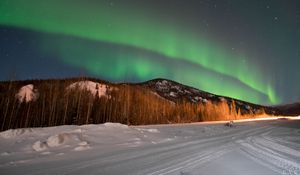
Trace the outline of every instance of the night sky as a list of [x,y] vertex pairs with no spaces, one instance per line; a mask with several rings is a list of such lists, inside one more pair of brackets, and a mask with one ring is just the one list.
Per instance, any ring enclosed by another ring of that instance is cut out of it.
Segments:
[[139,82],[157,78],[166,78],[207,91],[217,94],[233,97],[247,101],[262,104],[279,104],[300,101],[300,0],[168,0],[53,0],[49,1],[37,0],[0,0],[0,80],[8,80],[75,77],[80,76],[91,76],[115,82]]

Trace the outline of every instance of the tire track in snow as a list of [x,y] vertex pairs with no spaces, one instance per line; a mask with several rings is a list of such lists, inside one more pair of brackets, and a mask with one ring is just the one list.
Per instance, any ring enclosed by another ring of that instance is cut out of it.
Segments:
[[[168,168],[164,168],[153,172],[148,174],[149,175],[155,175],[174,174],[172,173],[177,172],[180,170],[190,170],[197,166],[199,166],[203,164],[214,160],[217,159],[225,154],[234,150],[234,145],[231,140],[235,140],[245,136],[243,135],[254,135],[264,133],[270,130],[270,129],[264,126],[263,127],[259,127],[254,129],[250,129],[229,135],[218,139],[217,144],[213,143],[211,148],[207,150],[204,151],[207,152],[192,158],[184,161],[183,159],[180,160],[181,162],[174,165],[169,165]],[[221,145],[224,144],[226,145],[219,147],[214,145]],[[179,171],[182,172],[184,171]]]
[[149,175],[164,175],[168,174],[181,170],[191,169],[196,166],[209,162],[216,159],[225,154],[231,151],[228,146],[223,146],[218,149],[214,149],[209,151],[206,151],[193,157],[193,156],[190,158],[186,160],[180,160],[180,162],[171,166],[169,166],[166,168],[161,169],[148,174]]
[[232,133],[225,133],[225,135],[210,138],[196,137],[186,140],[182,140],[178,142],[171,142],[153,146],[133,149],[114,153],[113,155],[99,158],[99,157],[90,158],[87,160],[83,160],[79,163],[75,163],[57,167],[50,168],[46,171],[42,170],[34,173],[35,174],[54,174],[50,172],[60,172],[60,174],[71,174],[80,170],[89,169],[94,166],[113,169],[121,166],[129,162],[139,162],[144,159],[154,160],[161,159],[161,156],[167,160],[176,160],[181,161],[183,157],[190,157],[196,154],[195,152],[189,153],[191,149],[192,150],[197,150],[198,153],[204,147],[210,147],[216,145],[224,144],[232,141],[232,138],[237,138],[242,135],[247,135],[253,132],[256,132],[260,129],[256,128],[249,128],[251,129],[244,130],[237,132],[235,130],[229,131]]
[[253,160],[269,168],[278,173],[286,175],[300,175],[300,163],[292,159],[287,156],[282,154],[283,153],[295,156],[299,158],[299,151],[293,149],[283,145],[281,145],[274,140],[271,136],[267,136],[272,132],[267,132],[260,135],[251,137],[247,137],[247,139],[237,141],[237,143],[241,145],[241,149],[243,154],[247,156]]
[[[228,153],[233,150],[240,149],[248,156],[252,153],[252,154],[256,155],[258,153],[241,144],[242,143],[246,143],[254,147],[259,146],[257,149],[272,155],[271,149],[263,145],[261,145],[253,138],[260,137],[264,134],[267,136],[274,129],[270,126],[262,125],[258,124],[258,125],[239,125],[235,128],[231,128],[222,133],[218,133],[212,136],[207,137],[202,135],[184,139],[183,138],[176,140],[155,145],[148,145],[129,149],[127,148],[121,149],[115,152],[97,154],[88,156],[84,155],[78,160],[69,161],[67,165],[52,166],[45,169],[39,168],[34,172],[29,173],[32,174],[84,174],[84,172],[89,172],[89,174],[150,174],[154,175],[161,174],[180,174],[180,172],[188,172],[193,169],[215,160]],[[280,156],[280,153],[273,155],[276,157]],[[245,140],[245,138],[249,138],[249,140]],[[255,160],[255,156],[251,157]],[[60,163],[64,163],[63,159]],[[246,153],[247,150],[250,153]]]

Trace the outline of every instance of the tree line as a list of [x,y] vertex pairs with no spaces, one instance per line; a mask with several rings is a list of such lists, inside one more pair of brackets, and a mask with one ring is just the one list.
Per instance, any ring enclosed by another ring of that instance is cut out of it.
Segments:
[[[43,127],[63,125],[71,125],[94,124],[109,122],[116,122],[131,125],[162,124],[169,123],[181,123],[220,120],[229,120],[253,117],[259,113],[264,113],[263,110],[248,114],[241,114],[240,110],[236,108],[234,101],[230,102],[222,101],[215,103],[208,101],[205,103],[193,103],[185,100],[181,100],[176,103],[165,99],[149,89],[140,85],[124,84],[112,84],[105,82],[99,82],[106,84],[110,89],[105,96],[94,95],[87,90],[79,87],[68,89],[69,85],[79,80],[84,81],[88,79],[81,78],[82,79],[48,80],[22,81],[15,81],[0,83],[0,117],[1,131],[14,128]],[[16,96],[20,88],[25,85],[32,83],[37,90],[38,96],[36,100],[28,102],[25,101],[21,102]],[[98,82],[100,80],[93,79],[89,79]]]

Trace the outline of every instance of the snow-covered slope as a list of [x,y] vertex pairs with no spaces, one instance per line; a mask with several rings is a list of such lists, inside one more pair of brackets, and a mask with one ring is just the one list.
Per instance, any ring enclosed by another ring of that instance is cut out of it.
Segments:
[[109,89],[108,85],[102,84],[96,82],[90,81],[81,81],[73,83],[66,89],[72,89],[79,88],[81,90],[86,90],[88,91],[94,96],[98,95],[100,97],[105,96],[105,97],[107,96],[107,92]]
[[234,100],[237,109],[241,109],[242,114],[243,113],[254,113],[258,110],[264,108],[265,111],[269,114],[275,114],[276,110],[270,107],[259,105],[254,104],[239,100],[228,97],[217,95],[207,92],[188,86],[181,84],[177,82],[165,79],[155,79],[142,83],[138,83],[141,85],[150,89],[154,92],[158,94],[162,97],[166,99],[171,101],[176,102],[184,100],[194,103],[206,103],[209,101],[213,103],[217,103],[222,101],[226,102],[230,105]]
[[169,174],[180,175],[184,174],[219,175],[229,174],[234,175],[274,175],[283,174],[300,175],[300,169],[300,127],[300,121],[279,120],[261,121],[235,122],[233,127],[226,127],[222,122],[217,123],[204,123],[148,126],[128,126],[116,123],[107,123],[99,125],[66,126],[9,130],[0,133],[0,174],[52,174],[131,174],[159,175]]
[[147,87],[155,91],[160,95],[172,101],[175,101],[182,98],[186,98],[192,102],[207,102],[208,97],[210,99],[214,97],[214,95],[191,87],[180,84],[176,82],[164,79],[156,79],[144,83],[143,86]]
[[30,84],[26,85],[20,88],[19,92],[17,93],[15,97],[20,101],[18,102],[27,102],[25,103],[29,102],[37,100],[37,99],[39,96],[38,90],[34,88],[34,85],[33,84]]

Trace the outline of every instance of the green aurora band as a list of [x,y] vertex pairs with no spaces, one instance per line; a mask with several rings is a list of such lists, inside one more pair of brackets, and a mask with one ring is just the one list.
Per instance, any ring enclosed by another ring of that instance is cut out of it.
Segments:
[[[267,97],[264,95],[247,86],[242,84],[231,77],[227,77],[218,73],[208,70],[198,65],[190,63],[184,60],[175,60],[153,53],[125,46],[116,46],[112,44],[102,43],[77,39],[66,36],[51,36],[45,35],[47,36],[38,36],[43,39],[40,50],[44,53],[53,57],[60,57],[64,58],[65,63],[77,66],[78,68],[85,67],[89,68],[90,73],[97,75],[105,75],[105,78],[117,81],[132,80],[147,80],[163,76],[180,82],[184,82],[188,85],[213,92],[217,92],[221,90],[224,94],[222,95],[228,96],[235,94],[238,99],[246,99],[254,101],[267,101]],[[89,58],[85,61],[81,58]]]
[[[137,10],[95,5],[92,2],[88,3],[81,3],[85,1],[70,1],[54,0],[50,1],[32,0],[28,1],[20,0],[13,0],[6,3],[0,1],[0,25],[18,27],[31,30],[53,34],[58,34],[125,46],[141,49],[161,55],[170,61],[175,60],[184,60],[197,65],[221,75],[235,79],[244,86],[239,88],[235,85],[228,85],[226,89],[214,77],[205,78],[195,71],[188,70],[182,75],[182,70],[179,74],[177,70],[167,71],[167,65],[163,67],[154,62],[151,62],[151,58],[142,59],[142,55],[136,55],[122,56],[125,58],[116,58],[119,60],[131,60],[131,66],[127,67],[123,65],[122,61],[107,66],[117,66],[113,69],[107,70],[100,70],[99,63],[102,57],[88,57],[77,59],[66,54],[63,50],[64,46],[60,45],[60,56],[65,62],[78,67],[83,67],[97,75],[108,76],[109,78],[120,78],[129,69],[141,79],[146,79],[153,76],[150,70],[155,70],[157,73],[153,75],[161,77],[164,76],[191,85],[196,85],[201,89],[209,91],[217,94],[229,96],[256,103],[262,103],[260,96],[265,95],[268,99],[268,103],[275,104],[280,102],[270,82],[263,78],[261,71],[252,64],[247,61],[246,56],[230,54],[209,40],[192,33],[179,26],[173,25],[167,25],[161,21],[154,20]],[[106,71],[115,71],[119,72],[110,77]],[[249,93],[249,89],[256,91],[256,95]],[[131,56],[141,57],[139,59]]]

